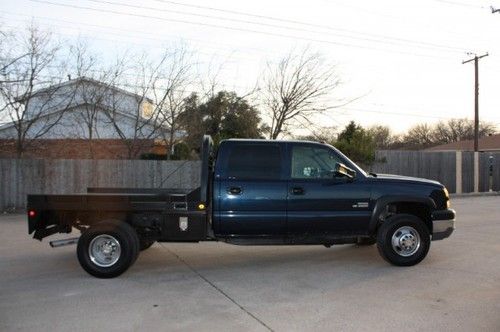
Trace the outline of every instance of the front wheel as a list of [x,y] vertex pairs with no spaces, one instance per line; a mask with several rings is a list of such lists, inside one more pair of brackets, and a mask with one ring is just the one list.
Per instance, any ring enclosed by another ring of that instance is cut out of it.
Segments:
[[394,265],[401,266],[410,266],[415,265],[422,261],[426,256],[430,247],[430,234],[428,228],[421,219],[413,215],[405,214],[399,214],[388,218],[380,227],[377,234],[377,247],[379,252],[384,259]]
[[100,278],[112,278],[118,276],[127,270],[134,262],[138,256],[139,246],[139,241],[136,231],[126,222],[102,222],[94,225],[84,232],[79,239],[77,247],[77,254],[80,264],[85,271],[94,276]]

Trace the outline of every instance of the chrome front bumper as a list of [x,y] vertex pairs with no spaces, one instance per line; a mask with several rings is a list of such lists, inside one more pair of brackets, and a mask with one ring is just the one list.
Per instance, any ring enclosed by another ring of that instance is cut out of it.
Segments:
[[441,240],[450,236],[453,232],[455,228],[455,218],[456,214],[454,210],[447,209],[445,210],[440,210],[432,212],[432,221],[433,225],[432,240]]

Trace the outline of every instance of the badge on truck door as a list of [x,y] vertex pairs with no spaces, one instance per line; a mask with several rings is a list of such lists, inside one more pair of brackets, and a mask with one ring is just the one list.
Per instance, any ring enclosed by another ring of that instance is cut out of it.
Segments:
[[179,227],[181,231],[187,231],[188,227],[188,217],[179,217]]

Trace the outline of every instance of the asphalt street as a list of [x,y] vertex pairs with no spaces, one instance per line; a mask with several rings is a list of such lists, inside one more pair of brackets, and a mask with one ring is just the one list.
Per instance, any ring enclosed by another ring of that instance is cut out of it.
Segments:
[[[344,245],[327,248],[320,246],[236,246],[220,243],[182,244],[157,244],[141,254],[134,266],[118,278],[106,280],[91,277],[81,269],[76,258],[75,246],[52,249],[46,240],[39,242],[28,236],[25,215],[0,215],[0,331],[136,331],[140,330],[175,331],[310,331],[500,331],[500,196],[453,198],[451,206],[457,210],[457,229],[448,240],[432,242],[428,257],[415,267],[393,267],[379,257],[376,246],[364,247]],[[58,234],[52,238],[65,238]]]

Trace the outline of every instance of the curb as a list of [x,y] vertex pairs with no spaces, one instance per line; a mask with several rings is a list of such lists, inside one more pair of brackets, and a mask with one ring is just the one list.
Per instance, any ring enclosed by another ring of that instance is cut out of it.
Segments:
[[496,196],[500,195],[500,192],[496,191],[492,191],[494,192],[481,192],[473,193],[475,192],[469,193],[464,193],[458,194],[454,193],[450,194],[450,197],[453,198],[462,198],[473,197],[492,196]]

